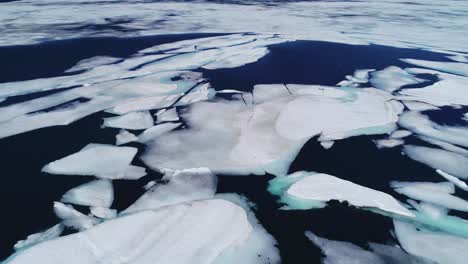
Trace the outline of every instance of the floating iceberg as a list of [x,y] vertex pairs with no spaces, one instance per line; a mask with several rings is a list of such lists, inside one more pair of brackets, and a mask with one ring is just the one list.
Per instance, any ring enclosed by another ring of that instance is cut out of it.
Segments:
[[111,206],[114,198],[113,188],[112,184],[110,180],[96,180],[91,182],[81,185],[70,190],[65,193],[61,198],[61,202],[67,203],[71,203],[79,205],[90,206],[105,207],[107,208]]
[[269,186],[269,190],[274,194],[281,196],[281,201],[287,204],[290,209],[306,209],[325,207],[327,202],[332,200],[345,201],[354,206],[365,208],[376,209],[383,212],[408,217],[414,217],[414,214],[404,207],[393,197],[385,193],[375,190],[326,174],[300,171],[287,176],[279,177],[270,181]]

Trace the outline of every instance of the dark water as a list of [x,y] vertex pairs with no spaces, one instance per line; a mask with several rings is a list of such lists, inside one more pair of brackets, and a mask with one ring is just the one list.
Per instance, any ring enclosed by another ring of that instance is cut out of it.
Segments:
[[[114,144],[117,129],[99,128],[106,113],[98,113],[66,126],[60,126],[41,129],[0,140],[3,178],[0,187],[0,200],[4,206],[0,231],[2,242],[0,246],[0,260],[11,254],[13,244],[28,235],[56,224],[59,220],[53,215],[52,202],[58,200],[64,192],[82,183],[92,180],[92,177],[51,175],[39,172],[45,164],[75,152],[89,143]],[[292,83],[334,85],[356,70],[364,68],[382,69],[391,65],[407,67],[399,58],[410,58],[445,61],[444,55],[420,50],[395,48],[374,45],[363,46],[311,41],[300,41],[271,46],[271,53],[256,63],[233,69],[213,70],[200,70],[216,89],[236,89],[250,91],[255,84],[274,83]],[[278,210],[277,198],[267,192],[267,185],[272,176],[245,176],[241,177],[220,175],[218,191],[241,193],[257,204],[256,214],[260,222],[278,241],[283,263],[319,263],[320,250],[304,237],[304,231],[309,230],[329,239],[350,241],[363,246],[369,241],[383,243],[397,243],[391,234],[392,219],[334,202],[326,209],[305,211],[290,211]],[[328,173],[377,190],[381,190],[400,198],[387,184],[391,181],[442,181],[432,169],[410,160],[397,148],[378,150],[371,140],[379,137],[360,136],[338,141],[330,150],[324,150],[313,138],[305,145],[290,168],[290,172],[304,170]],[[103,38],[59,41],[36,45],[0,48],[0,57],[2,64],[0,82],[14,81],[62,75],[63,71],[82,59],[99,55],[110,55],[124,58],[144,48],[158,44],[208,35],[173,35],[127,39]],[[137,181],[114,181],[115,197],[113,208],[124,209],[139,197],[143,192],[142,186],[150,180],[157,179],[161,175],[150,171],[149,175]],[[443,109],[445,114],[458,121],[461,112]],[[131,144],[140,150],[133,164],[143,166],[138,157],[144,150],[143,145]],[[410,138],[409,142],[422,143],[414,138]],[[443,116],[442,120],[452,120]]]

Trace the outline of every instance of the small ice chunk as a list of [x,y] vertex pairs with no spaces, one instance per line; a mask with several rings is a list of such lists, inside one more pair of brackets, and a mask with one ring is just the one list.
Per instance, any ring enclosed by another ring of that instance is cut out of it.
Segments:
[[95,225],[99,223],[100,221],[94,217],[88,216],[76,210],[71,206],[58,202],[54,202],[53,208],[55,213],[57,217],[61,219],[63,225],[69,227],[82,231],[90,228]]
[[394,220],[395,234],[402,247],[409,253],[418,256],[430,259],[440,264],[465,264],[468,257],[468,239],[447,234],[428,230],[421,227],[417,228],[417,227],[409,223]]
[[124,175],[129,168],[130,164],[137,152],[137,149],[132,147],[119,147],[111,145],[97,144],[89,144],[78,152],[50,163],[43,167],[42,171],[53,174],[74,175],[92,175],[105,178],[114,178],[120,175]]
[[122,129],[123,130],[120,130],[119,134],[116,135],[116,145],[121,145],[136,141],[140,140],[139,139],[138,137],[126,130]]
[[391,148],[404,144],[404,140],[400,139],[380,139],[378,140],[374,140],[374,141],[376,144],[377,148],[381,149],[382,148]]
[[15,242],[14,249],[17,251],[26,247],[30,247],[36,244],[49,240],[59,237],[63,231],[64,228],[62,224],[57,224],[51,228],[39,233],[32,234],[28,236],[25,240],[21,240],[16,243]]
[[120,179],[133,180],[137,180],[146,175],[147,175],[146,170],[146,168],[138,166],[129,165],[124,172],[123,172],[116,174],[104,175],[107,177],[105,178],[114,179]]
[[211,87],[209,83],[205,83],[199,85],[194,88],[188,93],[183,96],[180,100],[175,103],[175,106],[181,106],[190,104],[201,101],[205,101],[211,99],[216,94],[215,90]]
[[468,128],[459,126],[452,126],[440,125],[430,120],[428,116],[416,111],[407,111],[401,114],[398,121],[399,125],[415,133],[420,135],[425,136],[444,141],[450,143],[466,147],[468,147]]
[[221,199],[229,201],[243,208],[246,212],[248,221],[253,228],[251,235],[240,246],[224,251],[212,264],[236,264],[240,263],[247,264],[255,264],[266,263],[277,264],[281,263],[279,251],[274,237],[269,234],[257,219],[253,211],[252,210],[256,205],[250,201],[244,196],[232,193],[222,193],[215,196],[216,199]]
[[456,196],[452,195],[455,191],[453,183],[448,182],[436,183],[424,182],[392,182],[391,185],[395,191],[399,193],[407,196],[413,199],[422,201],[441,206],[451,209],[455,210],[464,211],[468,211],[468,202]]
[[195,169],[189,169],[178,171],[169,171],[163,176],[162,181],[168,183],[159,183],[152,187],[135,202],[121,213],[132,213],[145,210],[156,209],[163,206],[189,201],[213,198],[216,191],[217,179],[215,175],[205,168],[199,168]]
[[174,122],[179,120],[179,119],[176,108],[169,108],[171,109],[166,109],[160,110],[156,113],[157,119],[156,125],[162,122]]
[[89,182],[74,188],[66,192],[61,198],[61,202],[74,204],[86,206],[92,206],[105,207],[107,208],[111,206],[114,198],[113,187],[111,181],[103,179],[104,180],[97,180]]
[[403,152],[407,155],[412,159],[422,163],[435,169],[439,169],[452,175],[462,179],[468,179],[468,157],[455,153],[444,150],[426,147],[411,145],[407,145],[403,147]]
[[122,59],[120,58],[113,57],[107,56],[96,56],[90,58],[79,61],[78,63],[71,68],[65,71],[65,73],[87,70],[100,66],[117,62]]
[[137,130],[150,128],[154,125],[154,121],[152,115],[147,111],[142,112],[132,112],[121,116],[106,118],[104,120],[103,126],[108,127],[128,129]]
[[329,149],[334,145],[334,141],[321,141],[320,143],[323,148],[325,149]]
[[411,74],[400,68],[395,66],[390,66],[382,70],[371,73],[372,77],[370,80],[371,84],[376,88],[384,90],[388,92],[392,92],[399,89],[404,86],[412,84],[416,84],[422,82],[423,80],[417,78]]
[[[292,184],[287,189],[283,187],[283,191],[282,195],[293,201],[303,202],[312,201],[321,203],[325,203],[332,200],[346,201],[352,205],[359,207],[378,209],[387,212],[408,217],[415,217],[412,213],[391,196],[385,193],[362,186],[327,174],[319,173],[297,172],[285,177],[286,179],[290,177],[294,180],[288,184]],[[292,208],[296,207],[294,203],[288,204]],[[274,179],[270,184],[279,180]],[[302,210],[307,208],[298,208]],[[287,202],[287,199],[282,200]]]
[[413,132],[406,130],[396,130],[398,131],[394,131],[390,136],[390,138],[394,139],[398,139],[407,137],[413,134],[411,133]]
[[108,219],[115,218],[117,215],[117,210],[104,207],[91,207],[90,210],[91,214],[99,218],[104,219]]
[[468,156],[468,150],[465,149],[449,143],[433,138],[425,136],[419,136],[417,137],[431,144],[441,147],[441,148],[451,152],[457,153],[466,156]]

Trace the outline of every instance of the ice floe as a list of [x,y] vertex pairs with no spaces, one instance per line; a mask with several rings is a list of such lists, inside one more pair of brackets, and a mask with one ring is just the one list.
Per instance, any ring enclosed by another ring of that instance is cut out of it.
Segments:
[[447,180],[451,182],[455,185],[463,190],[468,191],[468,184],[458,178],[443,171],[439,169],[437,169],[436,172]]
[[406,85],[415,84],[422,82],[423,80],[417,78],[411,74],[400,68],[395,66],[390,66],[382,70],[371,73],[372,77],[369,82],[375,87],[386,91],[391,92],[395,91]]
[[139,139],[137,136],[132,133],[129,132],[129,131],[122,129],[116,136],[116,145],[121,145],[136,141],[140,140]]
[[429,61],[413,59],[402,59],[404,62],[415,65],[440,71],[459,75],[468,76],[468,64],[464,63],[454,62],[445,62]]
[[100,222],[99,220],[91,216],[86,215],[80,212],[75,209],[70,205],[66,205],[62,203],[58,202],[54,202],[53,207],[55,213],[57,217],[61,219],[63,225],[69,227],[82,231],[90,228]]
[[172,108],[168,109],[165,109],[161,110],[156,113],[157,120],[156,123],[158,124],[162,122],[174,122],[179,120],[179,119],[176,108]]
[[121,116],[106,118],[104,120],[103,126],[106,127],[121,128],[125,129],[138,130],[150,128],[154,125],[154,121],[151,114],[147,111],[143,112],[132,112]]
[[404,144],[404,140],[400,139],[395,139],[389,138],[391,139],[384,139],[374,140],[374,141],[379,149],[382,148],[391,148]]
[[269,191],[281,197],[281,201],[287,204],[290,209],[303,209],[318,208],[326,206],[326,202],[333,200],[345,201],[354,206],[379,210],[388,213],[409,217],[414,217],[413,213],[400,204],[397,200],[388,194],[375,190],[326,174],[300,171],[287,176],[279,177],[270,181],[269,186]]
[[25,240],[21,240],[16,243],[15,242],[14,249],[17,250],[17,251],[27,247],[29,247],[39,243],[59,237],[62,234],[64,227],[62,224],[58,224],[42,232],[29,235]]
[[108,219],[115,218],[117,215],[117,210],[104,207],[91,207],[90,209],[90,213],[95,216],[102,219]]
[[422,201],[441,206],[447,208],[455,210],[464,211],[468,211],[468,202],[454,195],[455,191],[454,183],[446,182],[437,183],[423,182],[392,182],[392,186],[396,192],[407,196],[413,199]]
[[[336,140],[358,135],[389,133],[397,129],[395,123],[404,107],[399,102],[393,101],[388,93],[376,89],[342,88],[308,85],[256,85],[253,92],[253,104],[247,104],[242,98],[237,100],[217,100],[198,102],[179,114],[188,127],[167,133],[159,134],[153,139],[147,136],[145,140],[150,148],[142,157],[146,164],[155,169],[177,169],[206,167],[215,172],[246,174],[263,174],[267,171],[279,175],[284,174],[298,151],[309,138],[318,135],[320,141]],[[318,113],[328,112],[326,116]]]
[[[256,233],[255,228],[249,221],[249,217],[243,208],[231,202],[220,199],[207,200],[166,206],[154,211],[144,211],[109,220],[82,232],[47,241],[26,249],[11,257],[6,262],[10,264],[39,262],[80,264],[108,262],[117,263],[148,263],[157,259],[159,263],[207,263],[217,263],[218,257],[229,260],[233,263],[238,263],[248,254],[249,250],[241,247]],[[276,253],[272,256],[275,264],[280,261],[276,251],[265,251]],[[246,263],[264,263],[263,258],[258,257],[255,261]],[[266,248],[268,245],[256,245],[258,249]],[[125,230],[125,232],[115,232],[115,230]]]
[[110,179],[129,178],[134,178],[144,176],[144,168],[129,165],[137,153],[137,149],[132,147],[119,147],[111,145],[99,144],[89,144],[78,152],[75,153],[63,158],[52,162],[43,167],[42,171],[53,174],[76,175],[93,175],[97,177]]
[[390,138],[395,139],[399,139],[407,137],[413,134],[411,133],[413,132],[406,130],[397,130],[390,134]]
[[468,128],[461,126],[456,126],[440,125],[430,120],[428,116],[416,111],[405,111],[400,117],[398,121],[399,125],[415,133],[420,135],[458,145],[465,147],[468,147]]
[[409,110],[416,111],[437,110],[440,109],[440,108],[427,103],[415,101],[403,101],[403,103]]
[[169,171],[162,177],[162,183],[158,183],[152,187],[136,201],[125,210],[122,213],[126,214],[140,211],[160,208],[160,207],[183,202],[197,200],[213,198],[216,191],[217,183],[217,177],[205,168],[197,168],[178,171]]
[[409,223],[398,221],[394,221],[395,232],[396,236],[404,250],[411,254],[430,259],[440,264],[461,264],[465,263],[468,256],[467,253],[466,248],[468,248],[468,239],[426,229],[425,228],[417,227]]
[[405,145],[402,151],[412,159],[422,163],[435,169],[439,169],[445,172],[462,179],[468,179],[468,157],[460,154],[444,150],[426,147],[411,145]]
[[61,202],[87,206],[107,207],[105,208],[111,207],[114,197],[113,187],[110,180],[96,180],[88,183],[83,184],[68,191],[61,197]]

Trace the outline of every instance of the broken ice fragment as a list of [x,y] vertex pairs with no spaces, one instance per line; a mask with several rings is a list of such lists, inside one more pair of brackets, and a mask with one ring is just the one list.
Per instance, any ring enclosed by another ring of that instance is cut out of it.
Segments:
[[440,264],[465,264],[468,257],[468,253],[465,248],[468,248],[468,239],[426,229],[421,227],[417,227],[409,223],[394,220],[395,233],[398,240],[405,251],[411,254],[430,259]]
[[39,243],[59,237],[63,231],[64,228],[62,224],[57,224],[51,228],[39,233],[32,234],[30,235],[24,240],[19,241],[14,245],[14,249],[17,251],[26,247],[29,247]]
[[381,139],[379,140],[374,140],[374,141],[376,144],[377,148],[381,149],[382,148],[391,148],[404,144],[404,141],[401,139]]
[[[409,217],[415,217],[412,213],[391,196],[385,193],[362,186],[327,174],[319,173],[313,173],[301,171],[287,176],[277,178],[270,181],[270,190],[280,194],[283,202],[286,202],[291,209],[307,209],[314,208],[313,204],[314,202],[325,206],[325,203],[332,200],[346,201],[352,205],[359,207],[375,209],[394,214]],[[313,206],[303,207],[310,202]]]
[[161,110],[156,113],[157,119],[156,125],[162,122],[174,122],[179,120],[179,119],[176,108],[169,108],[171,109],[167,109]]
[[106,118],[104,120],[103,126],[108,127],[128,129],[135,130],[146,129],[154,125],[154,121],[151,114],[147,111],[142,112],[132,112],[121,116]]
[[455,74],[459,75],[468,76],[468,64],[464,63],[452,62],[445,62],[431,61],[412,59],[400,59],[403,61],[407,63],[415,65],[432,69]]
[[403,152],[407,155],[412,159],[422,163],[426,165],[435,169],[439,169],[452,175],[462,179],[468,179],[468,157],[463,155],[451,152],[444,150],[426,147],[411,145],[407,145],[403,147]]
[[130,164],[137,152],[137,149],[132,147],[119,147],[111,145],[97,144],[89,144],[78,152],[50,163],[43,167],[42,171],[53,174],[76,175],[92,175],[105,178],[117,178],[120,176],[124,176],[130,168],[129,169]]
[[390,66],[382,70],[371,73],[372,77],[370,80],[371,84],[376,88],[384,90],[388,92],[392,92],[399,89],[404,86],[412,84],[416,84],[424,81],[415,77],[411,74],[400,68],[395,66]]
[[159,183],[153,186],[135,202],[121,213],[131,213],[146,210],[159,208],[163,206],[189,201],[213,198],[216,191],[217,181],[216,176],[207,169],[205,168],[197,168],[178,171],[169,171],[163,176],[162,180],[168,182],[164,183]]
[[449,182],[436,183],[424,182],[392,182],[391,185],[398,193],[405,195],[413,199],[422,201],[441,206],[451,209],[455,210],[464,211],[468,211],[468,202],[454,195],[455,190],[453,184]]
[[454,176],[447,173],[442,170],[438,169],[436,171],[437,173],[463,190],[468,191],[468,185],[463,181]]
[[[156,260],[161,264],[188,264],[192,263],[207,264],[215,262],[218,257],[231,249],[241,247],[252,235],[255,229],[249,222],[246,212],[240,206],[222,199],[213,199],[166,206],[154,211],[144,211],[108,220],[85,231],[41,243],[26,249],[12,256],[6,262],[10,264],[27,264],[36,263],[59,264],[67,263],[72,264],[96,264],[105,262],[114,263],[131,263],[135,264],[152,263]],[[242,255],[234,255],[234,263],[242,263]]]
[[99,218],[104,219],[108,219],[115,218],[117,215],[117,210],[104,207],[91,207],[90,210],[91,214]]
[[69,227],[82,231],[90,228],[95,225],[99,223],[100,221],[94,217],[88,216],[76,210],[71,206],[58,202],[54,202],[53,208],[55,213],[57,217],[61,219],[63,225]]
[[116,135],[116,145],[121,145],[136,141],[140,140],[139,139],[138,137],[126,130],[122,130],[124,129],[120,130],[119,134]]
[[113,188],[112,184],[110,180],[96,180],[91,182],[83,184],[68,191],[61,197],[61,202],[87,206],[92,206],[105,207],[107,208],[111,206],[114,198]]

